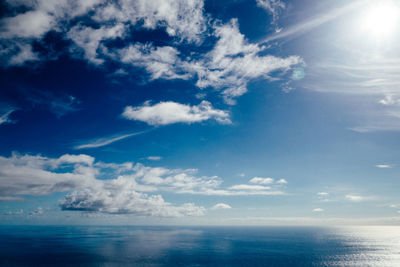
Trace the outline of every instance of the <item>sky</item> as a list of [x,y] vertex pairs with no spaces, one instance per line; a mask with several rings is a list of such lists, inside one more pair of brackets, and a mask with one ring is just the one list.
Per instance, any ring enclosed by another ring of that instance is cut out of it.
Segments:
[[400,53],[397,45],[400,40],[400,2],[393,0],[372,1],[316,0],[151,0],[88,1],[78,0],[7,0],[0,3],[0,224],[252,225],[400,224],[400,218],[400,86]]

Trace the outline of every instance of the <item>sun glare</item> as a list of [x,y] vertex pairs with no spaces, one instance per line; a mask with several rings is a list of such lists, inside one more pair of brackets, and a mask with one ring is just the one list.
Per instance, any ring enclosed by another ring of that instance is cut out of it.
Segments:
[[363,18],[361,24],[362,29],[369,34],[374,38],[387,37],[392,35],[396,29],[399,22],[400,11],[397,5],[391,1],[376,1],[379,2],[367,9]]

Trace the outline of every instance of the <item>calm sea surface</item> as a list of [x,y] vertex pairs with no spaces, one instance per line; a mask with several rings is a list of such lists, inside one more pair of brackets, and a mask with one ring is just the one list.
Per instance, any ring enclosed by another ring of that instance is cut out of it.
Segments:
[[298,227],[172,227],[68,226],[0,226],[0,266],[36,266],[40,265],[57,266],[200,266],[208,265],[215,266],[387,266],[400,267],[400,227],[322,228]]

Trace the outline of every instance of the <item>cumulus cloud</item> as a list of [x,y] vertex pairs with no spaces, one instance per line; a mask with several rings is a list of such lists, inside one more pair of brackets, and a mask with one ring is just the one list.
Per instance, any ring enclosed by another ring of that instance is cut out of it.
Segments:
[[286,184],[288,183],[287,180],[282,178],[283,179],[279,179],[279,180],[275,182],[278,184],[283,184],[281,185]]
[[185,80],[190,78],[191,74],[183,68],[183,64],[184,64],[178,56],[179,52],[176,48],[168,46],[156,47],[150,44],[135,44],[119,50],[119,58],[122,63],[144,68],[150,75],[150,80],[161,79],[183,79]]
[[129,23],[133,25],[143,22],[142,27],[149,29],[154,29],[158,27],[164,28],[168,34],[190,42],[200,42],[200,35],[204,32],[206,20],[203,14],[203,0],[194,0],[190,1],[182,0],[157,0],[153,1],[141,0],[128,1],[122,0],[115,2],[108,2],[100,8],[96,9],[96,13],[92,18],[99,22],[108,22],[112,21],[122,23]]
[[[4,48],[0,56],[6,58],[7,65],[22,65],[27,62],[40,60],[44,56],[42,51],[40,56],[33,48],[33,43],[44,38],[49,31],[55,31],[66,40],[71,40],[70,53],[73,57],[81,58],[95,65],[100,65],[108,61],[120,64],[119,73],[126,73],[135,68],[142,68],[150,75],[149,80],[162,79],[174,79],[193,80],[199,89],[211,88],[220,91],[227,104],[234,104],[236,98],[247,92],[247,83],[253,79],[260,78],[276,80],[293,67],[304,62],[297,55],[284,58],[264,54],[266,47],[256,43],[249,43],[239,29],[236,18],[224,24],[219,21],[207,18],[203,13],[204,0],[157,0],[153,1],[139,0],[126,0],[112,1],[98,0],[86,1],[72,0],[48,1],[40,0],[38,1],[7,1],[12,8],[24,6],[27,11],[0,20],[0,46]],[[170,45],[160,46],[150,42],[132,42],[129,37],[138,29],[162,29],[177,41]],[[205,32],[216,40],[211,50],[207,49],[194,49],[189,53],[180,51],[182,40],[198,46],[202,44],[202,37]],[[275,13],[284,6],[282,2],[275,0],[258,0],[258,4]],[[114,41],[121,41],[123,45],[113,46],[109,44]],[[92,20],[92,24],[87,23],[88,19]],[[205,94],[204,90],[199,96]]]
[[146,216],[174,217],[191,216],[199,216],[204,215],[205,208],[197,206],[192,203],[186,203],[180,206],[173,206],[171,203],[164,201],[161,195],[147,195],[147,194],[135,191],[135,188],[130,187],[123,183],[119,183],[118,179],[116,180],[108,181],[104,182],[100,188],[92,189],[91,188],[78,191],[66,195],[64,199],[60,201],[59,205],[64,210],[73,210],[99,212],[117,214],[132,214]]
[[[177,39],[197,43],[201,43],[201,35],[206,29],[206,20],[203,14],[203,0],[184,1],[164,0],[149,1],[143,0],[134,0],[130,1],[122,0],[115,1],[95,0],[71,0],[49,1],[41,0],[35,1],[24,0],[20,1],[5,1],[11,10],[25,10],[13,16],[3,17],[0,21],[1,26],[0,35],[0,43],[8,47],[15,46],[24,48],[18,57],[13,51],[6,53],[10,65],[22,64],[26,61],[37,59],[35,54],[30,50],[34,41],[42,39],[48,32],[55,31],[64,34],[73,41],[76,47],[83,49],[85,58],[93,64],[102,64],[105,60],[99,57],[99,50],[105,49],[102,45],[103,41],[108,39],[113,40],[123,35],[132,26],[149,29],[164,28],[167,34]],[[88,18],[98,23],[100,27],[83,26]]]
[[125,31],[125,26],[121,24],[117,24],[117,25],[109,27],[107,26],[103,26],[98,29],[94,29],[92,28],[79,25],[75,26],[67,33],[67,37],[74,41],[75,44],[84,51],[84,57],[89,61],[94,64],[102,64],[105,60],[99,57],[99,50],[104,50],[101,52],[105,53],[105,47],[101,46],[102,41],[110,39],[114,39],[123,35]]
[[38,196],[61,192],[71,191],[58,203],[63,210],[73,210],[91,212],[97,212],[113,214],[131,214],[147,216],[163,216],[167,217],[196,216],[204,214],[205,209],[192,203],[187,203],[180,205],[175,205],[164,200],[160,194],[154,194],[154,192],[167,192],[177,194],[217,195],[219,196],[281,195],[285,193],[270,186],[247,184],[234,185],[227,187],[221,187],[223,180],[216,176],[197,176],[197,169],[170,169],[162,167],[148,167],[139,163],[135,164],[131,162],[121,163],[110,163],[96,162],[94,158],[85,154],[75,155],[66,154],[57,158],[50,158],[41,156],[21,155],[14,153],[8,158],[0,156],[0,201],[22,201],[19,196],[26,195]]
[[199,62],[192,62],[186,67],[197,74],[198,79],[196,85],[200,88],[212,87],[219,90],[222,90],[222,94],[225,100],[228,104],[235,104],[234,98],[242,95],[247,92],[247,84],[251,79],[258,78],[265,78],[270,79],[270,73],[280,70],[284,72],[288,70],[295,65],[302,64],[302,59],[297,56],[290,56],[286,58],[281,58],[270,55],[259,55],[259,52],[263,51],[265,47],[255,44],[248,43],[243,34],[240,33],[237,20],[233,19],[228,23],[214,26],[215,35],[218,39],[213,49],[209,52]]
[[8,158],[0,156],[0,187],[0,196],[5,197],[11,197],[21,195],[45,195],[56,192],[62,192],[74,189],[78,187],[90,184],[94,182],[95,171],[91,166],[94,159],[86,155],[65,155],[59,158],[55,159],[40,156],[22,155],[14,153]]
[[164,125],[176,123],[190,123],[199,122],[211,119],[214,119],[220,123],[231,123],[228,112],[222,110],[214,109],[210,102],[204,100],[198,105],[191,106],[170,101],[166,102],[161,102],[151,106],[149,102],[145,102],[144,105],[136,107],[128,106],[125,109],[122,116],[128,119],[143,121],[150,125]]
[[126,64],[138,67],[143,67],[150,75],[150,79],[195,79],[197,87],[201,89],[210,87],[216,90],[220,91],[225,100],[229,104],[235,104],[234,99],[242,95],[247,92],[247,85],[249,81],[256,78],[277,79],[277,77],[271,78],[270,73],[280,70],[283,74],[292,68],[292,67],[303,63],[302,59],[297,56],[292,56],[285,58],[281,58],[270,55],[265,55],[261,56],[260,52],[264,51],[265,47],[258,44],[251,44],[246,40],[244,35],[240,33],[237,20],[235,19],[225,24],[215,24],[213,27],[213,34],[217,40],[212,50],[204,54],[200,54],[195,57],[189,57],[182,61],[179,50],[171,46],[156,47],[150,44],[139,44],[131,45],[118,51],[118,57],[120,61]]
[[228,209],[229,209],[233,208],[229,205],[224,203],[219,203],[215,205],[210,208],[212,210]]

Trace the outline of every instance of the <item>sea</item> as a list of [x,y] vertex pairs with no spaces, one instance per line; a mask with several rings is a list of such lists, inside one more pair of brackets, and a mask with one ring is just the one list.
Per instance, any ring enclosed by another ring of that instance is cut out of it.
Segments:
[[189,227],[101,226],[0,226],[0,266],[291,266],[387,266],[400,267],[400,226],[366,227],[337,227],[331,228],[311,227]]

